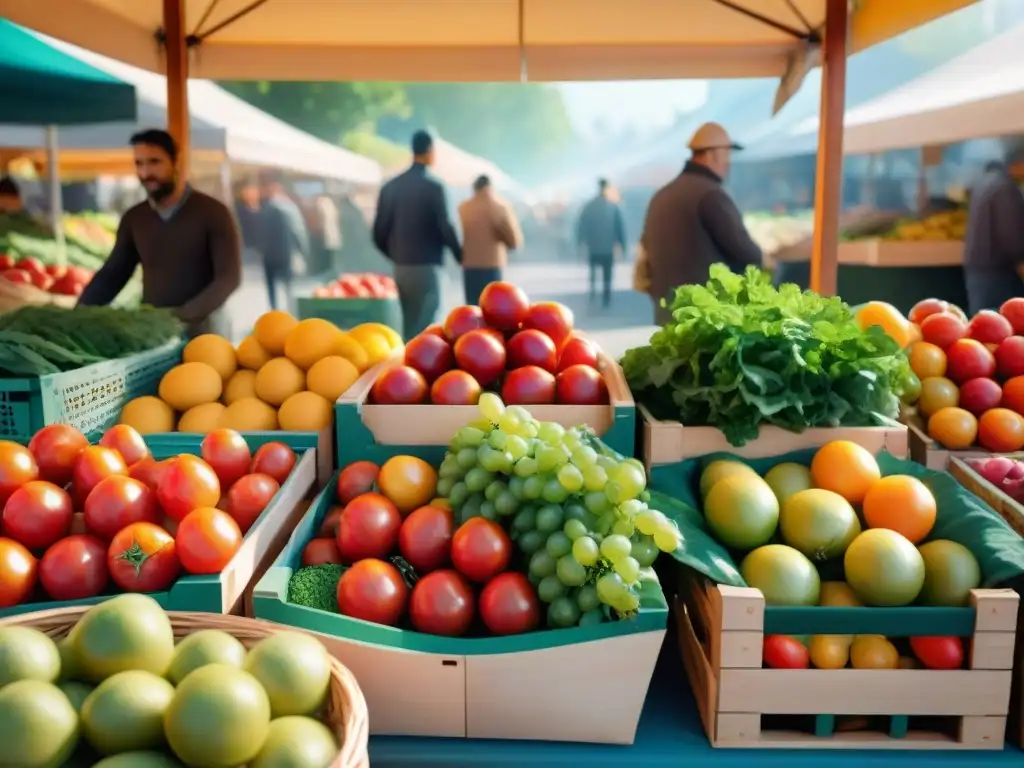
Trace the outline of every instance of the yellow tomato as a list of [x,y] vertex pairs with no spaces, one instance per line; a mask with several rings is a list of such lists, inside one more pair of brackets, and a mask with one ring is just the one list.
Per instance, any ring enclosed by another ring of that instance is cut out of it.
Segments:
[[860,635],[855,638],[850,648],[850,660],[854,669],[895,669],[899,668],[900,656],[898,650],[889,640],[880,635]]

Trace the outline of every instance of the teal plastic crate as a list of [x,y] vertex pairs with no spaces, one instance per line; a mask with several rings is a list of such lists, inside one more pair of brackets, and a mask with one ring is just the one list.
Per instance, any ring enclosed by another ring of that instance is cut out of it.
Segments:
[[104,430],[117,423],[121,409],[126,402],[137,397],[156,394],[160,380],[167,371],[180,362],[182,346],[181,341],[173,341],[151,351],[114,360],[105,361],[71,371],[34,378],[0,379],[0,438],[25,443],[43,426],[56,423],[70,424],[94,440],[99,438]]
[[361,324],[371,322],[380,323],[390,327],[400,334],[402,333],[402,312],[398,299],[350,298],[324,298],[305,297],[297,299],[297,310],[299,319],[319,318],[324,319],[346,330]]
[[[668,608],[660,584],[652,577],[642,583],[640,611],[635,619],[586,627],[536,631],[515,636],[447,638],[373,623],[287,603],[288,584],[293,572],[301,566],[301,554],[336,500],[336,477],[321,493],[292,533],[290,540],[253,591],[254,614],[258,618],[319,633],[327,648],[353,671],[368,702],[373,733],[491,738],[531,738],[619,743],[631,743],[667,626]],[[394,694],[405,687],[419,690],[428,685],[436,710],[426,717],[420,697]]]
[[[300,454],[292,472],[273,499],[246,534],[241,548],[222,573],[214,575],[183,575],[166,591],[149,594],[167,610],[213,613],[230,613],[236,606],[260,565],[267,557],[282,528],[292,518],[297,506],[308,496],[315,483],[315,442],[310,446],[303,445],[304,438],[291,446]],[[202,435],[178,435],[178,441],[145,438],[156,459],[168,458],[184,453],[198,454]],[[48,609],[91,605],[101,602],[118,593],[112,584],[113,590],[95,597],[69,601],[48,601],[23,604],[0,610],[0,618]],[[278,438],[278,432],[245,436],[250,448],[254,450],[264,443]]]

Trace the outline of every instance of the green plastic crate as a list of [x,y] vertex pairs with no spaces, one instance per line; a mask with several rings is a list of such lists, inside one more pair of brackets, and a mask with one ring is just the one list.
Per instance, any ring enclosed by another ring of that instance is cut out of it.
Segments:
[[304,297],[297,300],[298,319],[322,318],[343,329],[350,329],[363,323],[373,322],[382,324],[390,327],[400,334],[402,333],[402,312],[398,299],[348,298],[322,298]]
[[[315,443],[307,445],[306,433],[294,433],[302,438],[293,442],[292,446],[299,455],[294,469],[271,502],[246,534],[240,550],[222,573],[214,575],[183,575],[168,590],[149,594],[167,610],[228,614],[237,603],[279,532],[297,505],[309,495],[315,481]],[[169,458],[184,453],[198,454],[202,435],[177,435],[178,440],[151,439],[146,435],[147,444],[157,459]],[[23,604],[0,610],[0,618],[43,610],[97,604],[119,593],[111,583],[112,590],[95,597],[69,601],[48,601]],[[260,433],[245,436],[250,449],[254,450],[263,444],[279,438],[279,433]]]
[[180,362],[182,346],[181,341],[173,341],[148,352],[94,364],[71,371],[36,378],[16,379],[0,379],[0,438],[25,443],[43,426],[56,423],[70,424],[94,440],[99,438],[103,431],[116,423],[123,405],[132,398],[156,394],[160,380],[167,371]]

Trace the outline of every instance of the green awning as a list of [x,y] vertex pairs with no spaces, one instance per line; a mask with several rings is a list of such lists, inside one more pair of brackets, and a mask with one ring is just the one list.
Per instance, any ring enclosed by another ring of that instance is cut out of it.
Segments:
[[0,19],[0,124],[43,125],[69,125],[136,120],[136,99],[135,88],[47,44],[39,38],[5,19]]

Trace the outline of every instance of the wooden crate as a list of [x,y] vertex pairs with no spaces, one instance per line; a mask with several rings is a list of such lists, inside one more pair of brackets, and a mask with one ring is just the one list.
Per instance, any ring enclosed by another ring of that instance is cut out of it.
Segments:
[[838,250],[838,260],[840,264],[879,267],[925,267],[958,266],[963,263],[963,250],[964,246],[962,241],[896,241],[877,238],[864,239],[840,243]]
[[952,458],[964,459],[991,456],[992,454],[979,447],[962,450],[950,450],[945,448],[927,434],[926,422],[918,415],[914,414],[903,418],[908,430],[910,456],[912,460],[930,469],[938,471],[946,471]]
[[[766,608],[762,594],[756,589],[726,587],[692,579],[676,601],[675,609],[683,661],[708,738],[713,746],[731,748],[976,750],[1003,749],[1009,704],[1019,597],[1013,590],[972,590],[971,608]],[[883,634],[880,627],[898,622],[920,627],[920,634],[968,635],[968,669],[950,671],[916,670],[802,670],[762,669],[763,637],[767,634],[827,633],[837,612],[855,612],[866,634]],[[836,728],[835,716],[885,717],[889,731],[846,731]],[[772,730],[765,718],[780,715],[813,715],[814,731]],[[938,718],[956,723],[955,736],[918,726],[918,717]],[[795,612],[805,632],[788,632],[777,625],[792,621]],[[811,630],[810,616],[825,626]]]
[[884,450],[897,457],[906,457],[908,450],[908,434],[906,425],[898,424],[882,427],[811,428],[798,433],[775,426],[762,426],[758,438],[739,447],[731,445],[718,428],[703,426],[687,426],[677,421],[656,420],[642,404],[637,408],[643,421],[642,437],[644,462],[648,470],[655,466],[675,463],[702,455],[721,452],[749,459],[777,456],[801,449],[816,448],[834,440],[849,440],[863,446],[875,454]]
[[[963,486],[990,506],[1019,533],[1024,537],[1024,505],[1015,500],[983,477],[970,466],[963,458],[953,456],[949,458],[948,471]],[[1024,454],[1013,454],[1011,458],[1020,459],[1024,458]]]

